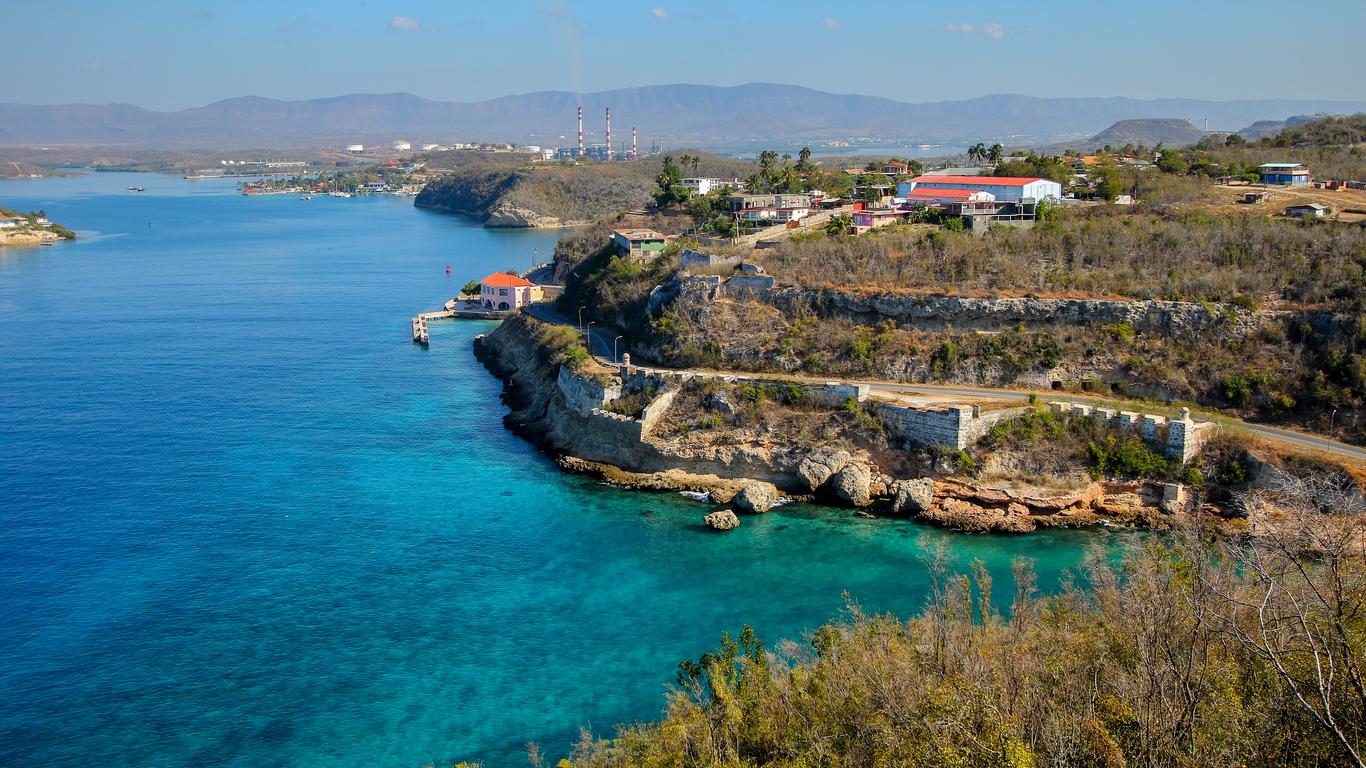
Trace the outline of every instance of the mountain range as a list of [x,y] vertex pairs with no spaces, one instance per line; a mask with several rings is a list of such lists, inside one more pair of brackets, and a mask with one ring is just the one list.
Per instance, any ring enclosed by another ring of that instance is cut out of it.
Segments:
[[299,146],[346,141],[387,142],[398,138],[422,142],[495,141],[564,146],[575,141],[575,109],[582,104],[591,141],[601,141],[604,107],[611,106],[616,124],[616,145],[628,140],[632,125],[638,128],[643,142],[714,144],[769,140],[810,140],[862,137],[914,139],[937,142],[996,140],[1016,144],[1087,137],[1120,120],[1139,118],[1184,118],[1222,131],[1297,114],[1356,112],[1366,110],[1366,101],[1138,99],[1118,97],[1042,98],[1017,95],[993,95],[961,100],[915,103],[870,96],[828,93],[798,86],[758,83],[739,86],[669,85],[638,87],[584,94],[548,91],[468,103],[433,101],[407,93],[361,94],[293,101],[247,96],[177,111],[150,111],[130,104],[0,105],[0,144],[114,144],[202,146]]

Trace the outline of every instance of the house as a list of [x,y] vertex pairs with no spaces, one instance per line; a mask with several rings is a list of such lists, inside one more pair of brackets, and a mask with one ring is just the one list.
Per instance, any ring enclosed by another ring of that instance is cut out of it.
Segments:
[[0,229],[6,229],[18,227],[23,220],[19,218],[4,216],[0,216]]
[[1262,183],[1270,185],[1287,185],[1291,186],[1308,185],[1310,181],[1309,169],[1300,163],[1265,163],[1260,166],[1258,170]]
[[897,160],[891,160],[879,167],[879,171],[884,174],[895,176],[908,174],[909,166],[907,163]]
[[729,198],[730,212],[737,213],[749,209],[782,208],[809,208],[813,205],[811,195],[785,193],[787,194],[753,194],[733,195]]
[[1325,206],[1315,203],[1308,203],[1306,204],[1299,204],[1285,207],[1284,213],[1287,217],[1296,218],[1325,218],[1329,209]]
[[703,177],[690,177],[682,179],[682,184],[695,194],[700,195],[705,195],[714,190],[738,189],[743,186],[742,182],[735,180],[724,180],[719,178]]
[[909,190],[904,199],[907,204],[916,205],[938,206],[989,203],[994,203],[996,199],[992,193],[978,189],[944,189],[928,187]]
[[951,189],[989,192],[997,201],[1017,203],[1029,201],[1058,200],[1063,196],[1061,184],[1050,180],[1032,177],[952,176],[946,175],[923,175],[898,184],[898,196],[906,199],[913,190],[934,189]]
[[407,151],[411,150],[411,143],[404,140],[397,140],[391,143],[391,148],[396,151]]
[[362,144],[350,144],[345,146],[345,151],[351,153],[361,153],[365,151],[365,146]]
[[896,209],[866,209],[854,211],[850,216],[856,233],[860,233],[870,229],[893,224],[906,219],[909,215],[908,211]]
[[510,272],[508,273],[494,273],[480,281],[480,303],[486,310],[513,310],[543,299],[541,287]]
[[613,232],[612,241],[619,255],[625,257],[644,258],[657,255],[664,250],[667,242],[667,236],[654,230],[646,229],[620,229]]

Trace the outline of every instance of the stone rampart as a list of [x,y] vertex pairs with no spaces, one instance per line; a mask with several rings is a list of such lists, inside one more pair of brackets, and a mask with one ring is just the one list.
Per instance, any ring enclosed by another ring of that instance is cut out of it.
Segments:
[[1021,407],[982,412],[978,406],[962,405],[923,407],[900,405],[890,402],[874,401],[882,421],[891,436],[909,447],[918,446],[944,447],[963,449],[975,444],[995,424],[1023,413],[1025,408]]
[[1199,454],[1204,444],[1217,433],[1217,425],[1212,422],[1196,422],[1190,419],[1190,408],[1182,408],[1180,418],[1169,418],[1165,416],[1124,411],[1059,400],[1048,402],[1049,409],[1055,413],[1092,419],[1105,428],[1120,432],[1137,434],[1154,449],[1162,451],[1167,458],[1179,460],[1184,464]]
[[622,388],[618,385],[604,386],[593,381],[577,377],[564,366],[560,366],[557,381],[557,386],[568,408],[582,416],[587,416],[595,409],[599,409],[608,402],[620,396]]

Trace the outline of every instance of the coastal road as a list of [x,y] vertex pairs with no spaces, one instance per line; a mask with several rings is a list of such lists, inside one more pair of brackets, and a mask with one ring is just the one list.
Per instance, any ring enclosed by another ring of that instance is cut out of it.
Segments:
[[[1071,393],[950,385],[909,383],[854,379],[840,381],[849,384],[867,384],[870,391],[912,396],[945,404],[961,398],[1028,402],[1031,395],[1044,402],[1057,399],[1100,405],[1126,402],[1113,398],[1099,398]],[[1241,421],[1215,412],[1193,410],[1192,415],[1203,420],[1211,420],[1269,441],[1359,461],[1366,462],[1366,448],[1346,444],[1321,435]],[[591,327],[590,350],[602,364],[613,365],[613,342],[617,334],[614,329],[596,327]],[[698,372],[745,377],[763,376],[773,378],[820,384],[834,380],[828,377],[788,374],[762,374],[694,369]],[[576,321],[561,316],[550,304],[539,304],[526,308],[532,315],[544,321],[577,327]],[[1141,412],[1146,408],[1143,403],[1133,402],[1127,408]],[[651,364],[647,367],[663,370],[686,370]],[[619,347],[618,352],[626,351]]]

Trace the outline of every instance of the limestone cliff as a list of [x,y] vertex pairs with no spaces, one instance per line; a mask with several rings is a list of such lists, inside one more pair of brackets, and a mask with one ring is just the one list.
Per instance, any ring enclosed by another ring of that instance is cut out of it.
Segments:
[[[726,430],[705,441],[678,436],[692,426],[683,420],[696,415],[696,401],[682,407],[688,414],[673,414],[675,399],[685,384],[631,370],[592,366],[573,372],[559,365],[536,340],[537,321],[519,313],[476,342],[476,355],[505,385],[506,425],[554,456],[565,470],[596,473],[613,483],[635,487],[711,492],[713,501],[756,512],[772,507],[779,493],[970,530],[1023,532],[1045,527],[1094,524],[1103,520],[1146,526],[1165,526],[1173,514],[1185,511],[1185,498],[1159,483],[1093,484],[1069,492],[1055,493],[1040,489],[1017,490],[986,486],[928,470],[934,476],[897,480],[877,464],[869,447],[884,455],[896,451],[887,441],[862,447],[841,438],[827,424],[770,422],[754,430]],[[713,392],[722,409],[735,407]],[[656,433],[665,424],[684,429]]]

